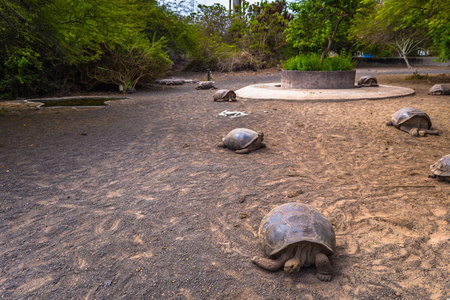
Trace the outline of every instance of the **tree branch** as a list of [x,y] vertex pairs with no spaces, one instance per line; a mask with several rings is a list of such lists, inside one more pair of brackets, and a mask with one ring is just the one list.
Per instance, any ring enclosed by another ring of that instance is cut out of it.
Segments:
[[329,37],[329,41],[326,49],[322,52],[321,59],[321,65],[322,65],[325,58],[327,54],[331,49],[331,46],[333,42],[338,29],[340,23],[344,18],[348,16],[349,15],[342,15],[340,19],[338,21],[336,25],[332,35]]

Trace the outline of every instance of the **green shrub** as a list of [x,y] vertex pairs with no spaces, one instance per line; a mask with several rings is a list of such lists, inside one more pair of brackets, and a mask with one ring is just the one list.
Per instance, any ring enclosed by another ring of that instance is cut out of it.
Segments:
[[221,37],[217,34],[212,34],[207,38],[202,38],[199,44],[198,51],[194,56],[191,62],[186,66],[185,70],[192,71],[206,71],[206,69],[216,70],[221,72],[230,71],[235,71],[247,69],[256,69],[261,63],[253,57],[249,52],[239,49],[238,46],[225,43]]
[[45,73],[45,69],[44,64],[39,54],[30,48],[9,47],[5,53],[0,56],[1,57],[0,62],[5,56],[6,58],[1,66],[0,73],[0,99],[14,99],[20,97],[37,97],[48,94],[54,91],[56,87],[55,83],[50,82]]
[[134,43],[131,42],[127,44],[114,47],[110,47],[104,45],[102,58],[98,61],[92,64],[86,68],[87,76],[103,83],[112,84],[123,85],[124,91],[128,88],[134,89],[139,80],[145,77],[152,80],[164,75],[170,68],[172,63],[163,48],[165,40],[161,38],[159,41],[149,42],[146,38],[135,39]]
[[420,80],[424,79],[429,80],[430,78],[431,77],[427,74],[424,75],[420,74],[419,73],[417,70],[415,70],[412,75],[406,77],[405,79],[408,80]]
[[353,70],[356,66],[357,62],[353,60],[350,53],[343,52],[342,54],[337,56],[331,57],[326,57],[321,64],[321,58],[319,54],[315,53],[301,54],[297,56],[293,57],[282,63],[283,69],[286,70],[313,71],[334,71]]

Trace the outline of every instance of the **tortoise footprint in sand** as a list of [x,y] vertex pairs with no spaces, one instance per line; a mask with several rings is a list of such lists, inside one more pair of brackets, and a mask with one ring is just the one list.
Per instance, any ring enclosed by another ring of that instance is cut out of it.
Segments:
[[390,121],[385,124],[388,126],[393,126],[401,130],[409,133],[414,136],[425,136],[426,134],[435,135],[439,135],[439,130],[431,130],[432,125],[430,117],[425,113],[415,108],[410,107],[406,107],[399,110],[392,115]]
[[269,258],[258,256],[252,257],[252,262],[264,269],[271,271],[275,271],[284,266],[284,270],[289,273],[298,272],[300,268],[315,265],[317,269],[317,278],[323,281],[331,281],[333,274],[333,270],[328,257],[334,253],[336,242],[335,234],[331,224],[319,211],[307,205],[292,202],[282,205],[275,208],[271,211],[262,219],[259,229],[259,239],[264,252]]
[[231,131],[223,138],[221,143],[218,144],[218,147],[222,147],[227,148],[234,150],[239,154],[246,154],[254,150],[265,147],[265,143],[262,143],[264,136],[263,132],[258,132],[245,128],[238,128]]

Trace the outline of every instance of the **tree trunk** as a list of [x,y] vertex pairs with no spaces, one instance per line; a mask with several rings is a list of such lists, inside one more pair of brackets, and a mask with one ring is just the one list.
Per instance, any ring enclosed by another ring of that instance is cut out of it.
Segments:
[[320,63],[322,67],[323,63],[323,62],[327,54],[331,49],[331,47],[338,29],[340,22],[348,15],[342,15],[338,21],[332,34],[329,38],[328,44],[327,48],[324,49],[321,55],[321,59]]
[[418,45],[422,42],[422,40],[415,42],[413,38],[403,38],[395,40],[395,42],[390,44],[397,52],[399,56],[403,58],[408,68],[412,68],[407,57],[407,55],[411,52],[416,49],[419,49]]
[[412,68],[410,64],[409,65],[409,61],[406,55],[402,55],[402,57],[406,63],[407,66],[410,70]]

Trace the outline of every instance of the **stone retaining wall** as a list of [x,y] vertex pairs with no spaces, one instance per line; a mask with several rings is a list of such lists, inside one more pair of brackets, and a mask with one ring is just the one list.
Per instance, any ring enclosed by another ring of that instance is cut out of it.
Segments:
[[[354,57],[354,59],[358,61],[357,67],[361,67],[392,66],[397,66],[406,67],[406,63],[402,58],[396,57],[388,57],[372,58]],[[409,57],[408,60],[412,67],[424,67],[428,66],[441,67],[450,67],[450,60],[445,62],[433,61],[439,58],[435,57]]]
[[302,71],[282,70],[281,86],[282,88],[297,89],[349,89],[354,88],[356,70],[340,71]]

